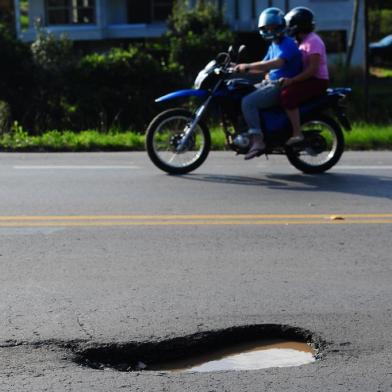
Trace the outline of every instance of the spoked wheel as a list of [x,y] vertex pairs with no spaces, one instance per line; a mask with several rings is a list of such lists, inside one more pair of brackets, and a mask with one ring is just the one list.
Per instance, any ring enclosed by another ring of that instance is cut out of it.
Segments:
[[183,137],[185,132],[193,121],[193,114],[187,110],[179,108],[180,109],[170,109],[163,112],[154,118],[148,127],[146,134],[146,148],[149,156],[153,163],[159,168],[171,174],[184,174],[196,169],[204,162],[208,155],[211,145],[210,133],[206,126],[200,121],[196,126],[193,132],[185,145],[180,148]]
[[304,141],[286,149],[287,157],[291,164],[299,170],[305,173],[322,173],[334,166],[339,160],[344,150],[344,139],[342,130],[338,123],[330,117],[324,116],[318,116],[313,119],[303,123],[301,129],[305,137]]

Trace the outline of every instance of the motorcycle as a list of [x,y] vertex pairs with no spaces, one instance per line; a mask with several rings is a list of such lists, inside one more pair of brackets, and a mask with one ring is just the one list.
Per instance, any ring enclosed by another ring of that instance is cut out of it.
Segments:
[[[193,89],[179,90],[157,98],[155,102],[165,102],[180,98],[197,98],[202,100],[201,105],[194,111],[179,107],[166,110],[157,115],[149,124],[146,133],[146,147],[149,158],[160,169],[171,174],[185,174],[198,168],[206,159],[211,148],[211,135],[205,120],[210,107],[215,104],[218,110],[210,111],[219,114],[227,145],[238,154],[247,154],[251,144],[246,124],[241,111],[241,101],[244,96],[255,90],[254,81],[234,73],[232,64],[237,62],[244,49],[243,45],[236,54],[231,46],[228,51],[221,53],[201,70],[195,80]],[[300,106],[301,130],[304,135],[304,140],[291,146],[284,145],[292,133],[289,120],[282,108],[276,107],[260,110],[260,116],[266,149],[266,154],[285,154],[292,165],[304,173],[322,173],[334,166],[339,160],[344,150],[344,138],[342,127],[348,131],[352,128],[346,115],[344,102],[352,90],[349,88],[331,88],[323,95]]]

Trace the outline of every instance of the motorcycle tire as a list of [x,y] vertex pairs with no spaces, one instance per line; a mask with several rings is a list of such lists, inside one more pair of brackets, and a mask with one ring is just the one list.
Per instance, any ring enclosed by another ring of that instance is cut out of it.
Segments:
[[311,174],[323,173],[331,168],[338,162],[344,151],[344,136],[340,125],[332,118],[326,115],[318,115],[305,121],[301,125],[301,130],[305,137],[305,141],[295,145],[286,147],[286,154],[289,161],[293,166],[304,173]]
[[196,169],[204,162],[208,155],[211,148],[211,140],[210,133],[207,127],[203,122],[199,121],[192,134],[187,146],[180,152],[176,150],[185,128],[193,121],[194,115],[189,111],[182,108],[173,108],[165,111],[159,114],[152,120],[147,129],[146,134],[146,149],[149,157],[154,164],[162,170],[170,174],[186,174]]

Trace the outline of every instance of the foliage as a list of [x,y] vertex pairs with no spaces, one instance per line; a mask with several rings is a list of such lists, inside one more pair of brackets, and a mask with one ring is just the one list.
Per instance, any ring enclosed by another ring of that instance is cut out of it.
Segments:
[[7,132],[9,129],[11,117],[10,108],[7,102],[1,101],[0,102],[0,134],[3,133]]
[[[96,130],[88,130],[80,132],[54,130],[45,132],[41,135],[32,136],[27,133],[19,123],[15,122],[10,132],[4,134],[0,134],[0,150],[7,151],[94,151],[136,151],[144,149],[144,135],[129,131],[125,132],[115,129],[105,133],[100,132]],[[352,132],[345,132],[346,146],[346,150],[392,149],[392,125],[378,125],[362,123],[354,123]],[[225,150],[225,140],[223,132],[220,128],[211,128],[212,146],[214,150]]]
[[46,151],[50,152],[59,151],[103,151],[142,150],[144,147],[144,136],[133,132],[122,132],[114,130],[104,134],[96,130],[88,130],[80,132],[54,130],[45,132],[41,135],[37,135],[33,136],[28,134],[19,123],[15,122],[11,128],[10,132],[0,135],[0,149],[4,151]]
[[72,42],[66,37],[60,37],[47,33],[37,24],[36,28],[37,38],[30,48],[13,38],[11,34],[0,30],[0,44],[2,51],[0,62],[0,72],[7,77],[0,78],[0,100],[7,102],[11,110],[10,118],[16,119],[32,135],[38,135],[47,129],[73,129],[78,130],[92,128],[106,131],[114,127],[144,131],[146,124],[159,108],[153,104],[154,98],[168,91],[189,85],[190,79],[186,80],[180,70],[185,70],[192,80],[201,67],[232,41],[232,36],[221,15],[213,5],[199,1],[195,9],[191,10],[185,7],[185,2],[179,0],[170,19],[169,34],[153,43],[141,45],[135,44],[127,49],[112,49],[105,53],[91,53],[81,57],[77,56]]
[[73,65],[74,61],[73,43],[66,35],[62,35],[58,38],[52,33],[48,33],[39,26],[36,26],[36,32],[37,36],[35,41],[31,44],[31,50],[35,63],[40,66],[43,70],[52,72],[56,74],[59,74]]
[[374,9],[369,11],[369,31],[370,41],[377,41],[387,35],[391,34],[392,32],[391,28],[392,24],[392,9]]
[[28,46],[15,39],[10,30],[0,23],[0,46],[1,50],[0,63],[0,100],[6,102],[9,106],[10,117],[23,120],[30,108],[31,103],[29,99],[33,94],[35,85],[34,78],[34,65],[31,53]]
[[218,53],[225,49],[233,42],[234,38],[233,34],[225,22],[222,14],[214,5],[209,2],[198,0],[194,8],[190,9],[186,0],[177,0],[174,6],[172,15],[169,19],[168,32],[165,38],[170,48],[169,61],[172,63],[178,63],[186,74],[188,79],[192,80],[200,69]]
[[372,0],[368,5],[370,10],[377,9],[392,9],[392,4],[390,0]]
[[68,98],[70,86],[70,76],[74,71],[77,59],[73,49],[73,42],[65,36],[57,37],[53,34],[46,32],[37,26],[36,31],[37,37],[31,46],[31,51],[35,67],[34,74],[36,89],[32,103],[31,115],[25,122],[31,129],[38,133],[43,129],[48,129],[56,127],[62,129],[70,126],[72,122],[70,106]]
[[163,66],[151,55],[134,46],[126,50],[115,48],[104,54],[93,53],[83,57],[78,65],[73,83],[74,89],[72,99],[76,109],[74,115],[76,123],[83,128],[99,128],[103,131],[115,126],[126,129],[132,126],[143,131],[146,122],[151,116],[154,109],[152,105],[154,98],[167,91],[171,86],[176,85],[176,70],[172,68]]
[[[64,36],[59,38],[37,27],[37,39],[30,47],[15,39],[9,30],[0,25],[0,134],[10,127],[12,120],[18,120],[17,126],[13,125],[13,131],[5,136],[21,143],[26,142],[25,134],[21,133],[18,127],[29,130],[29,135],[40,135],[48,129],[55,129],[59,132],[71,129],[78,131],[85,129],[96,129],[107,132],[114,128],[123,130],[132,129],[143,132],[147,123],[162,106],[154,105],[154,98],[169,91],[189,86],[200,69],[219,52],[226,49],[235,40],[214,2],[198,0],[194,8],[188,8],[186,0],[177,0],[169,22],[168,33],[162,38],[133,45],[125,49],[112,49],[103,53],[78,54],[72,42]],[[349,100],[349,116],[355,120],[362,120],[364,111],[363,74],[352,69],[347,73],[343,66],[338,66],[332,72],[332,86],[348,85],[353,87],[353,93]],[[378,121],[391,120],[392,99],[390,95],[391,80],[384,78],[381,84],[372,79],[371,91],[371,116]],[[375,19],[370,25],[379,31],[373,34],[385,34],[387,26],[392,24],[392,10],[372,6],[371,13]],[[50,138],[59,139],[54,133]]]
[[392,97],[390,93],[392,86],[392,79],[387,77],[380,79],[372,76],[369,81],[369,96],[368,119],[365,118],[366,112],[366,103],[364,85],[363,81],[364,75],[364,71],[359,67],[354,67],[347,71],[343,64],[338,63],[333,66],[329,66],[331,87],[338,87],[347,86],[352,88],[352,93],[347,99],[348,115],[352,121],[361,121],[368,120],[378,124],[387,122],[392,120],[392,113],[390,108],[392,107]]
[[64,36],[60,37],[45,32],[38,25],[36,41],[29,47],[14,39],[8,31],[0,29],[0,44],[2,48],[2,55],[0,59],[0,73],[7,76],[0,79],[0,101],[6,102],[12,110],[8,117],[16,119],[32,135],[37,135],[48,129],[78,129],[96,128],[107,130],[116,124],[123,129],[133,127],[144,131],[145,122],[150,119],[156,109],[153,104],[154,98],[178,85],[178,66],[174,64],[167,65],[154,58],[154,54],[137,47],[131,47],[126,50],[114,49],[102,54],[94,53],[79,57],[76,52],[72,42]]
[[12,125],[10,131],[5,133],[0,137],[1,141],[0,143],[3,147],[4,150],[12,150],[17,151],[24,150],[29,143],[29,136],[25,129],[16,120]]
[[371,67],[370,70],[371,75],[372,75],[378,78],[392,78],[392,69],[380,67]]
[[392,149],[392,125],[380,125],[361,123],[355,123],[353,129],[353,131],[345,134],[346,144],[348,149],[355,150],[373,150]]

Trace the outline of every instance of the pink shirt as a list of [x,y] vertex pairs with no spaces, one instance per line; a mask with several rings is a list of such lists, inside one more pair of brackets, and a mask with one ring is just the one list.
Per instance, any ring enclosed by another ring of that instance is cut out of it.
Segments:
[[324,43],[320,37],[316,33],[310,32],[299,45],[299,49],[301,50],[304,67],[305,70],[309,65],[309,59],[311,54],[316,54],[320,55],[320,62],[319,67],[314,76],[316,78],[329,80],[329,74],[328,70],[327,61],[326,49]]

